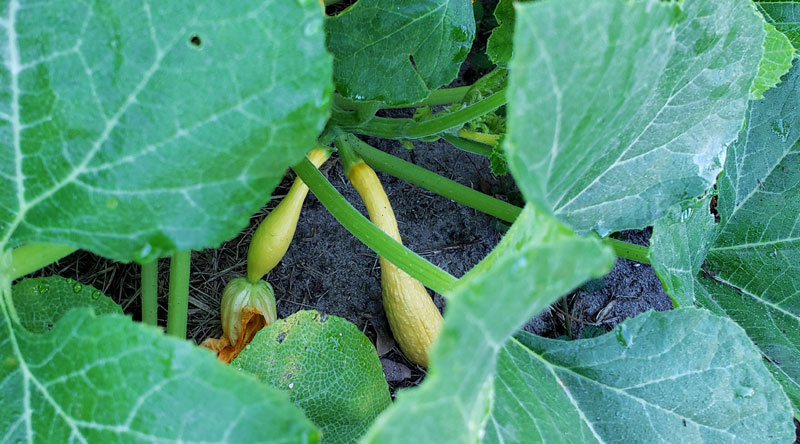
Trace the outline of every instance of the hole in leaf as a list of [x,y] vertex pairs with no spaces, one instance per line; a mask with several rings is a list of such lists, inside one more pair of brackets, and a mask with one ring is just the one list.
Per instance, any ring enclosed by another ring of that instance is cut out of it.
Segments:
[[202,44],[202,42],[201,38],[197,35],[192,35],[189,41],[194,46],[199,48]]
[[286,332],[280,332],[276,337],[276,342],[280,343],[278,344],[282,343],[285,338],[286,334]]
[[419,72],[419,71],[413,57],[413,55],[409,55],[409,59],[411,64],[415,71]]
[[328,16],[335,16],[341,13],[356,3],[357,0],[342,0],[344,1],[339,1],[332,4],[326,5],[325,10],[325,14]]

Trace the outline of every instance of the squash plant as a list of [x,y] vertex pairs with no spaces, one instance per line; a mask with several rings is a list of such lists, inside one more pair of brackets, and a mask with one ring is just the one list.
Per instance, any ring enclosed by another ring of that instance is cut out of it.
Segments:
[[[794,53],[800,42],[799,3],[743,0],[543,0],[527,3],[500,0],[487,54],[498,68],[469,87],[442,88],[455,78],[476,34],[471,0],[359,0],[331,17],[317,0],[176,1],[153,3],[136,0],[5,0],[0,15],[0,125],[0,434],[3,442],[535,442],[791,442],[800,408],[800,72]],[[392,404],[370,343],[345,321],[306,311],[266,327],[229,367],[218,362],[205,350],[120,314],[99,291],[60,278],[14,281],[80,247],[118,261],[143,263],[150,295],[154,259],[173,256],[168,331],[179,337],[185,331],[188,251],[216,246],[241,230],[290,166],[337,219],[381,256],[447,299],[444,321],[429,356],[429,372],[421,386],[400,392]],[[345,141],[367,164],[513,223],[496,249],[459,280],[408,250],[357,212],[304,156],[318,143],[327,144]],[[546,340],[517,330],[525,321],[583,282],[608,272],[617,255],[653,264],[677,309],[642,314],[601,337],[575,341]],[[404,140],[444,138],[461,148],[504,159],[526,201],[524,209],[502,202],[371,148],[353,134]],[[613,240],[609,233],[652,225],[656,228],[648,250]],[[418,108],[415,119],[381,118],[376,111],[393,107]],[[505,106],[504,125],[493,111]]]

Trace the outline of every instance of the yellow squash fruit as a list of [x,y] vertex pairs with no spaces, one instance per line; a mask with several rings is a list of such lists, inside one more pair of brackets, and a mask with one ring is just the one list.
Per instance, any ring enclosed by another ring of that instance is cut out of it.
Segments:
[[[262,221],[254,233],[249,246],[247,261],[247,279],[252,283],[256,283],[278,264],[287,251],[295,232],[302,206],[309,189],[298,176],[294,181],[288,193],[283,199]],[[320,148],[315,148],[307,156],[318,168],[329,156],[328,151]]]
[[[380,256],[383,304],[393,335],[400,348],[409,360],[423,367],[427,367],[429,350],[442,325],[442,316],[422,284],[384,258]],[[395,216],[387,196],[374,170],[364,163],[358,163],[350,169],[348,176],[352,184],[360,195],[367,209],[372,222],[397,241],[402,243]]]

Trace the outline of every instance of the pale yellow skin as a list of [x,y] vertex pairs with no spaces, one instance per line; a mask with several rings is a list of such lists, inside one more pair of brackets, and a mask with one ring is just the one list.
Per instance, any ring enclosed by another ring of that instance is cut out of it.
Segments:
[[[440,313],[422,284],[384,258],[380,256],[383,305],[394,337],[403,352],[409,360],[423,367],[428,367],[428,354],[431,346],[439,332],[443,321]],[[387,196],[374,170],[364,163],[359,163],[351,169],[348,176],[355,189],[359,192],[373,223],[397,241],[402,243],[395,216]]]
[[[302,205],[309,190],[307,186],[298,176],[285,197],[260,224],[252,237],[248,251],[247,263],[248,275],[247,279],[252,283],[256,283],[278,264],[286,253],[293,237],[301,211]],[[315,148],[307,156],[317,168],[327,160],[329,154],[326,150]]]

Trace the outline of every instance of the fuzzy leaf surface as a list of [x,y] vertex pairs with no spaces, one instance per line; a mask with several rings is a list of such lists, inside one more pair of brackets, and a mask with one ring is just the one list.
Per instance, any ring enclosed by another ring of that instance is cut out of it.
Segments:
[[55,276],[24,279],[12,287],[14,305],[22,326],[32,333],[42,333],[47,331],[65,314],[72,308],[81,307],[91,307],[95,314],[123,314],[122,308],[110,298],[106,296],[99,290],[90,285],[84,285],[71,279]]
[[340,14],[327,20],[328,48],[334,57],[334,78],[338,92],[351,99],[358,100],[378,101],[391,105],[411,104],[425,99],[432,91],[452,81],[456,76],[471,47],[476,32],[471,0],[394,0],[390,2],[378,0],[360,0]]
[[528,201],[549,209],[578,231],[596,230],[600,235],[629,228],[640,228],[654,223],[674,203],[702,194],[715,180],[721,169],[725,146],[733,141],[741,128],[750,89],[762,58],[764,37],[763,22],[749,0],[688,0],[679,4],[653,0],[629,2],[613,0],[536,1],[517,5],[513,56],[510,66],[508,135],[505,140],[509,166]]
[[327,118],[331,91],[331,59],[324,47],[323,15],[319,3],[270,0],[220,2],[203,0],[159,2],[109,0],[29,2],[9,0],[0,11],[2,59],[0,69],[0,251],[31,241],[77,246],[116,260],[146,262],[169,252],[215,246],[236,234],[263,203],[286,169],[310,150]]
[[792,410],[786,396],[763,365],[761,356],[741,328],[731,321],[704,310],[687,308],[664,312],[650,311],[620,324],[612,331],[598,338],[570,341],[547,339],[522,331],[505,345],[498,360],[498,375],[495,381],[495,401],[487,428],[486,442],[599,443],[627,442],[670,443],[787,443],[793,440]]
[[[795,61],[794,66],[777,87],[765,93],[765,99],[750,102],[746,125],[736,142],[729,147],[724,173],[719,180],[718,208],[720,221],[710,239],[711,246],[705,259],[705,272],[693,277],[697,282],[684,284],[694,287],[697,303],[717,313],[726,315],[742,326],[764,355],[768,366],[789,396],[796,410],[800,412],[800,223],[800,88],[800,63]],[[656,267],[662,282],[678,279],[689,280],[688,274],[674,275],[669,267]],[[673,223],[653,235],[672,239],[682,228]],[[690,265],[684,263],[680,269],[690,269]]]
[[252,374],[265,383],[283,390],[307,415],[322,431],[322,443],[352,443],[363,434],[378,414],[391,404],[389,389],[376,350],[369,340],[355,325],[340,317],[322,315],[315,311],[299,311],[262,329],[248,346],[231,363],[234,367]]
[[0,314],[0,385],[3,389],[0,393],[0,436],[2,442],[39,443],[79,442],[84,443],[207,442],[317,443],[318,432],[285,395],[217,362],[211,354],[188,343],[165,336],[160,330],[132,322],[129,318],[117,315],[95,316],[86,308],[72,309],[46,333],[34,334],[8,321],[5,305]]
[[490,409],[496,358],[508,338],[526,321],[570,290],[587,280],[605,274],[614,263],[614,254],[596,238],[581,238],[550,216],[528,205],[492,253],[462,278],[456,288],[446,296],[448,301],[444,324],[431,352],[431,365],[425,381],[416,388],[400,392],[394,404],[378,418],[361,442],[367,443],[452,442],[477,442],[482,435]]

